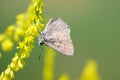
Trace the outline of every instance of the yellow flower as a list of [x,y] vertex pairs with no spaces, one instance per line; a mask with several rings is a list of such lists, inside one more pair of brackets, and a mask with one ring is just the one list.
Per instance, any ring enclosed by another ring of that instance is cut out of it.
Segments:
[[25,58],[29,57],[31,51],[33,47],[34,46],[30,45],[28,46],[24,46],[24,47],[20,55],[21,58]]
[[17,14],[16,19],[17,19],[16,24],[17,28],[22,26],[25,19],[25,15],[26,14],[22,13],[18,15]]
[[25,18],[24,14],[22,13],[16,16],[17,20],[24,20]]
[[81,77],[80,80],[100,80],[98,72],[97,63],[93,60],[89,60],[86,64],[86,66],[85,66]]
[[43,71],[44,69],[43,74],[43,80],[53,80],[54,74],[54,63],[55,59],[54,61],[55,57],[55,53],[54,50],[48,47],[46,47],[46,51],[44,57],[44,62],[45,60],[44,64],[44,68]]
[[12,25],[8,27],[6,31],[7,32],[5,32],[8,37],[12,37],[13,33],[14,33],[15,27],[16,26]]
[[1,43],[4,39],[4,35],[2,34],[0,34],[0,41]]
[[9,64],[7,68],[4,73],[3,71],[0,76],[0,80],[12,80],[10,79],[14,78],[14,74],[13,69],[12,71],[10,67]]
[[22,58],[19,58],[18,60],[18,64],[17,62],[19,69],[20,67],[20,69],[24,67],[25,64]]
[[29,44],[34,42],[34,37],[32,36],[27,37],[25,39],[25,43]]
[[40,31],[43,30],[44,26],[44,24],[42,24],[38,22],[37,24],[36,22],[36,24]]
[[17,43],[20,45],[17,47],[17,49],[22,48],[25,46],[25,42],[22,41],[22,42]]
[[9,76],[10,78],[14,78],[14,73],[11,69],[9,65],[8,67],[5,71],[5,74]]
[[37,37],[39,35],[37,26],[33,25],[31,25],[29,29],[26,31],[26,35],[30,34],[31,35]]
[[13,42],[10,40],[8,39],[3,41],[1,46],[2,48],[2,50],[6,51],[10,51],[13,47]]
[[21,36],[24,36],[25,33],[23,29],[20,27],[21,28],[16,28],[14,36],[14,39],[17,43],[19,41]]
[[[13,39],[16,41],[19,41],[22,36],[24,38],[22,42],[19,42],[19,44],[17,48],[19,48],[19,52],[17,53],[16,53],[11,62],[8,66],[6,70],[2,72],[0,76],[0,80],[10,80],[14,78],[14,72],[19,70],[23,68],[25,64],[24,62],[24,58],[30,57],[29,56],[31,51],[33,47],[34,41],[35,41],[34,39],[36,36],[37,38],[39,34],[37,24],[37,23],[41,24],[38,26],[42,25],[41,22],[42,17],[41,16],[42,10],[41,10],[43,6],[41,4],[42,4],[42,1],[40,0],[36,0],[34,3],[34,0],[32,4],[31,6],[32,6],[30,12],[29,9],[26,13],[18,15],[17,18],[17,20],[15,24],[15,28],[14,26],[10,27],[9,26],[6,32],[5,37],[10,37],[5,40],[0,36],[0,41],[4,41],[2,43],[2,49],[7,51],[11,49],[13,47],[13,43],[8,39],[12,39],[12,37],[11,37],[14,31]],[[39,11],[37,11],[41,14],[36,14],[35,7],[34,5],[33,4],[36,3],[36,1],[38,5],[36,7],[38,7]],[[34,19],[34,20],[31,19],[35,18]],[[33,17],[35,16],[36,18]],[[39,5],[40,5],[41,5],[40,7]],[[50,73],[50,70],[49,71]]]
[[62,74],[59,79],[60,80],[70,80],[68,75],[66,74]]
[[19,36],[15,35],[14,36],[14,39],[17,43],[20,39]]
[[13,57],[12,61],[10,65],[10,68],[15,71],[17,71],[22,68],[23,68],[24,64],[25,64],[22,58],[19,58],[18,54],[16,52],[14,59]]
[[29,4],[28,11],[28,12],[33,13],[34,7],[32,4],[30,6]]
[[11,63],[10,64],[10,68],[15,71],[18,71],[18,67],[17,64],[18,58],[19,58],[17,53],[16,53],[14,58],[13,58]]
[[3,71],[0,76],[0,80],[9,80],[11,79],[7,76],[9,75],[6,75]]
[[15,35],[16,34],[19,36],[24,36],[24,30],[21,28],[17,28],[16,31]]

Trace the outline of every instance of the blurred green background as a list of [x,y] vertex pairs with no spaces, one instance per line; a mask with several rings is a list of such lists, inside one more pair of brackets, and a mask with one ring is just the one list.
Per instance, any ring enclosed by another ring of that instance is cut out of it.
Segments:
[[[70,57],[63,55],[62,55],[57,52],[56,53],[55,66],[55,70],[54,77],[55,75],[55,80],[63,73],[67,72],[70,76],[71,80],[77,80],[80,76],[87,60],[90,59],[94,59],[98,64],[99,73],[102,80],[120,80],[120,51],[120,1],[118,0],[44,0],[44,5],[45,3],[43,16],[55,17],[59,16],[70,25],[71,31],[71,37],[73,41],[75,49],[75,51],[74,56]],[[14,23],[16,19],[15,18],[18,14],[26,11],[28,6],[29,5],[31,1],[29,0],[1,0],[0,3],[0,32],[1,32],[5,31],[6,27]],[[16,73],[15,80],[40,80],[42,79],[43,65],[43,58],[44,54],[41,55],[41,60],[38,59],[40,48],[37,44],[36,40],[36,45],[31,54],[30,58],[26,60],[26,64],[25,68]],[[2,72],[10,61],[14,54],[11,54],[17,51],[12,51],[12,53],[9,53],[9,57],[5,52],[5,57],[2,57],[5,59],[0,59],[0,72]]]

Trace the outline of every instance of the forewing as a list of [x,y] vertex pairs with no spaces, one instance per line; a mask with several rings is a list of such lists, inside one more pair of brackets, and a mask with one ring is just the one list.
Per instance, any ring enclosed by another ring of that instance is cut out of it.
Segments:
[[47,31],[50,30],[51,26],[50,26],[53,21],[54,23],[54,19],[52,17],[48,22],[45,28],[42,32],[43,33],[49,32]]
[[66,55],[73,55],[74,50],[72,41],[70,37],[70,29],[68,25],[60,18],[56,18],[56,19],[51,22],[53,23],[50,23],[47,27],[47,29],[44,33],[43,31],[44,36],[44,40],[45,38],[44,43],[46,44],[60,52]]

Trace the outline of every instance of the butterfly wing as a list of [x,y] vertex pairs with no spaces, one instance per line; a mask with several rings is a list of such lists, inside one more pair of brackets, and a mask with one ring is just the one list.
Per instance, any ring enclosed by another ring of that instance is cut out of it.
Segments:
[[57,19],[52,19],[46,27],[46,29],[42,32],[44,36],[44,43],[49,46],[66,55],[73,55],[74,50],[72,41],[70,37],[70,29],[68,25],[60,18],[55,18]]

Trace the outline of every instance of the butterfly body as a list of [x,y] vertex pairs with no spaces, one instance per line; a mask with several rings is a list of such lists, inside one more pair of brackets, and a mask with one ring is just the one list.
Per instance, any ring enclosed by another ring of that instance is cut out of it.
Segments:
[[39,44],[43,44],[44,43],[49,46],[55,49],[61,53],[67,55],[73,55],[74,51],[73,45],[72,41],[70,37],[70,28],[62,19],[58,17],[59,18],[51,19],[50,20],[43,31],[40,33],[40,37],[38,38],[39,40]]

